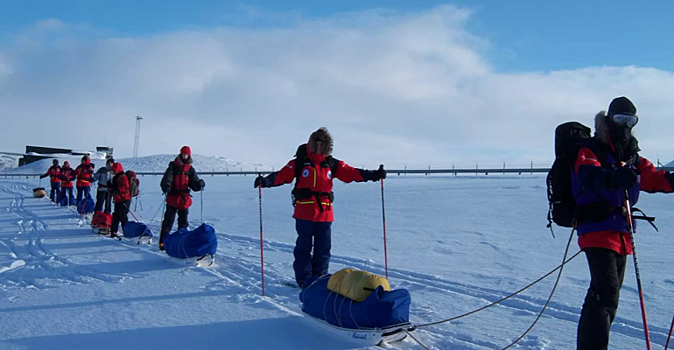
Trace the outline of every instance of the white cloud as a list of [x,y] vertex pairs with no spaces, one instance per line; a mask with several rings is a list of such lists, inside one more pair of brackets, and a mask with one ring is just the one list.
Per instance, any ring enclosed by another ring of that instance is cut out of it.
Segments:
[[[392,165],[459,164],[474,166],[474,161],[526,165],[529,159],[548,163],[552,157],[554,126],[571,118],[590,124],[595,113],[620,94],[633,98],[643,119],[637,130],[646,155],[674,158],[669,142],[674,103],[667,94],[674,88],[674,74],[662,70],[634,67],[591,67],[579,70],[506,74],[495,71],[489,63],[489,42],[468,32],[465,27],[471,12],[447,5],[429,11],[405,14],[381,11],[346,14],[319,20],[299,19],[286,28],[216,28],[208,30],[172,32],[148,37],[111,37],[98,30],[96,36],[81,36],[83,27],[52,20],[40,23],[20,35],[21,40],[0,49],[0,114],[7,127],[0,129],[0,149],[19,149],[26,143],[83,148],[102,143],[105,138],[122,155],[129,155],[133,147],[134,115],[144,116],[140,152],[144,154],[176,152],[182,144],[190,144],[195,152],[221,155],[246,161],[280,166],[292,156],[297,145],[307,139],[310,132],[321,126],[328,126],[336,139],[335,156],[360,165],[372,166],[381,162]],[[3,73],[2,67],[11,67],[11,74]],[[39,34],[48,29],[50,36]]]

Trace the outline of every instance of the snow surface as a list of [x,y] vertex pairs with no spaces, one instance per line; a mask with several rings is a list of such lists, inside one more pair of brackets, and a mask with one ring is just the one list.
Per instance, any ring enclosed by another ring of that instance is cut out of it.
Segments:
[[[209,172],[240,171],[271,170],[271,168],[258,164],[251,164],[232,160],[226,157],[206,156],[195,154],[193,157],[193,165],[197,171]],[[125,170],[133,170],[137,172],[164,172],[171,161],[175,159],[177,155],[163,154],[165,155],[155,155],[135,158],[128,158],[114,159],[122,164]],[[8,174],[44,174],[52,164],[53,159],[59,159],[59,164],[63,164],[64,161],[69,161],[71,167],[76,167],[81,161],[81,156],[67,156],[63,155],[58,157],[41,160],[24,166],[0,172]],[[98,168],[105,165],[105,159],[92,159],[92,163]]]
[[[263,190],[265,248],[266,298],[261,298],[258,193],[252,186],[253,176],[206,177],[203,218],[217,228],[219,245],[214,268],[193,267],[157,251],[157,246],[137,246],[131,239],[120,242],[92,234],[90,229],[77,226],[78,215],[29,196],[37,182],[0,181],[0,349],[271,349],[352,349],[356,344],[329,334],[299,313],[298,290],[284,285],[291,278],[295,234],[289,186]],[[386,182],[386,206],[391,287],[408,289],[412,296],[411,321],[416,324],[439,320],[473,310],[519,289],[554,268],[561,261],[569,232],[558,228],[555,240],[546,228],[547,199],[543,176],[390,177]],[[331,272],[349,266],[384,274],[380,183],[342,185],[337,182]],[[415,331],[415,336],[434,349],[500,349],[521,334],[530,324],[550,293],[554,278],[549,279],[495,308],[450,323]],[[641,224],[637,242],[654,349],[662,349],[674,310],[670,301],[674,292],[671,249],[674,214],[670,209],[671,196],[643,194],[639,207],[659,220],[660,234]],[[577,320],[590,277],[583,255],[566,266],[555,298],[536,328],[513,349],[574,349]],[[629,260],[617,318],[612,328],[611,349],[645,348],[633,267]],[[133,212],[158,230],[162,201],[157,177],[141,177],[142,196]],[[200,196],[197,192],[189,219],[194,226],[200,223]],[[392,349],[422,349],[409,339],[387,346]],[[579,250],[574,242],[570,254]]]

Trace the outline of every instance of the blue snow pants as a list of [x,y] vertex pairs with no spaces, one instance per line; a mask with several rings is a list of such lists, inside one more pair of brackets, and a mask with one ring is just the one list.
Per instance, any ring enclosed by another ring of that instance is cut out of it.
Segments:
[[50,199],[53,203],[54,202],[56,201],[58,196],[60,193],[60,182],[51,182]]
[[81,187],[77,187],[77,196],[76,201],[78,204],[83,200],[85,200],[90,196],[91,188],[90,186],[85,186]]
[[329,265],[331,245],[331,222],[315,222],[296,219],[296,228],[298,235],[294,252],[294,256],[295,260],[293,266],[295,273],[295,277],[298,285],[303,285],[304,281],[313,275],[320,276],[327,274]]

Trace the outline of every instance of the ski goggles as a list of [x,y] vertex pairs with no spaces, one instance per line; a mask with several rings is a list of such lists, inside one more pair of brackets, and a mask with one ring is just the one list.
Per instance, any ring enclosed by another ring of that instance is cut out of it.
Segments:
[[616,124],[623,125],[627,126],[631,128],[635,126],[638,122],[638,116],[634,115],[624,114],[615,114],[610,116],[611,121]]

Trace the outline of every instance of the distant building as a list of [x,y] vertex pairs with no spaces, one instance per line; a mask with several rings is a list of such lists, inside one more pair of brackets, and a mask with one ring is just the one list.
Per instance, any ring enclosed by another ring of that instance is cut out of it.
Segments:
[[95,152],[91,151],[75,151],[71,149],[66,149],[49,147],[35,146],[31,146],[27,145],[25,153],[23,157],[19,159],[19,166],[26,165],[43,159],[59,157],[59,155],[80,156],[87,155],[95,159],[101,159],[112,158],[114,148],[105,146],[97,147]]
[[96,147],[96,152],[103,154],[105,154],[104,158],[108,159],[113,157],[114,148],[113,147],[103,146],[98,146],[100,147]]

